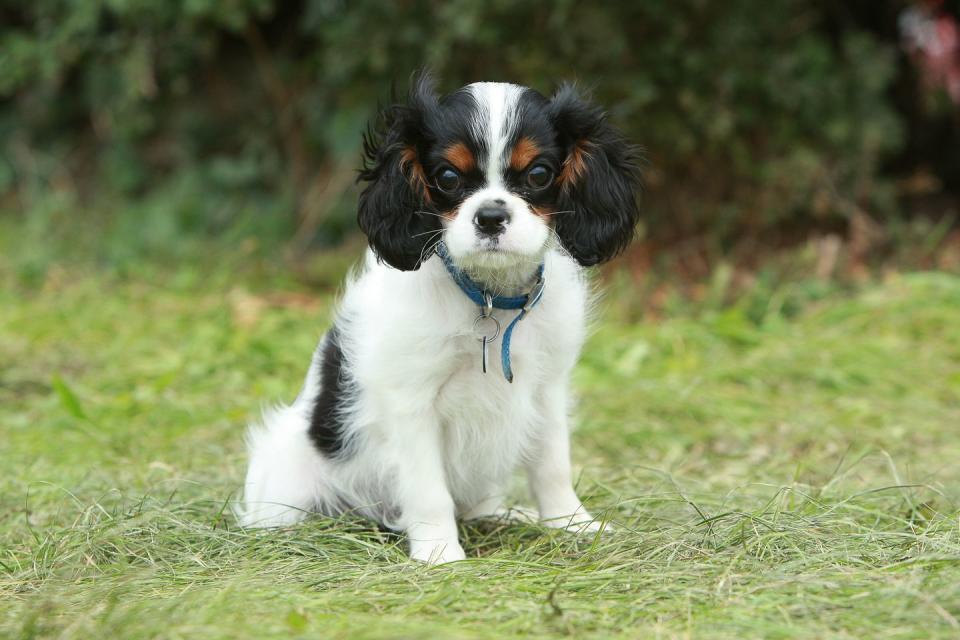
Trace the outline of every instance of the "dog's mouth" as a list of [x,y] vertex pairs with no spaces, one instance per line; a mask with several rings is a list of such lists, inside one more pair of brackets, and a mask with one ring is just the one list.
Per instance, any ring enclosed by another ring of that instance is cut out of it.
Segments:
[[464,268],[474,273],[479,274],[485,272],[514,272],[523,273],[528,265],[538,264],[542,258],[538,256],[516,251],[505,247],[494,240],[490,241],[478,242],[471,251],[459,257],[457,261]]
[[504,251],[498,237],[491,237],[487,238],[479,238],[476,245],[478,252],[502,252]]

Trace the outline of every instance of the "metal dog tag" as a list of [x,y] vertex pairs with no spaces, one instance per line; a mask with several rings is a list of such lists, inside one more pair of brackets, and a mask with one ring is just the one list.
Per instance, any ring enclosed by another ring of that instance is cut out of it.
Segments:
[[501,329],[499,321],[491,315],[481,315],[476,318],[474,325],[474,334],[481,343],[481,361],[483,374],[487,372],[487,360],[488,344],[492,343],[499,335]]
[[487,373],[487,349],[488,339],[485,335],[481,340],[482,344],[482,371],[484,374]]
[[476,318],[473,327],[473,332],[476,337],[481,343],[481,356],[482,372],[487,373],[488,350],[487,347],[491,343],[499,336],[501,329],[500,323],[492,314],[492,302],[488,299],[488,304],[484,309],[482,306],[480,315]]

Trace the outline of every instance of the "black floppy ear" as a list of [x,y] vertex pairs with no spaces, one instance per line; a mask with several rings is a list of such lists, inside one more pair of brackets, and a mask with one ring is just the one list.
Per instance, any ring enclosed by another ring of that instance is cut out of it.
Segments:
[[548,110],[566,155],[558,180],[562,190],[557,204],[561,210],[570,212],[557,215],[555,230],[565,248],[581,265],[590,266],[609,260],[621,252],[632,239],[639,216],[637,197],[640,186],[640,151],[607,122],[606,112],[583,99],[572,85],[562,85],[551,98]]
[[381,110],[377,123],[364,134],[364,164],[357,181],[368,182],[359,199],[358,222],[378,258],[399,270],[417,270],[424,258],[427,243],[435,236],[430,232],[441,229],[439,216],[423,212],[432,210],[426,176],[419,159],[418,143],[424,139],[424,124],[431,111],[437,108],[433,79],[427,74],[421,73],[413,78],[408,99],[405,103],[395,103]]

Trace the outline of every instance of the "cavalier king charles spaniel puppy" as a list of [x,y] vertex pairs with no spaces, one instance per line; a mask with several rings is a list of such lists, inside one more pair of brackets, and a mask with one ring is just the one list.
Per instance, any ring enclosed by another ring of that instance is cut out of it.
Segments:
[[466,558],[458,537],[457,520],[503,515],[506,486],[517,466],[525,468],[542,523],[579,532],[601,530],[573,489],[569,445],[570,376],[584,340],[590,293],[584,269],[611,259],[630,242],[638,219],[639,153],[608,121],[603,110],[583,99],[573,87],[565,84],[549,98],[527,87],[482,81],[440,97],[428,75],[414,79],[407,101],[384,108],[377,126],[365,135],[358,222],[370,242],[366,257],[348,281],[333,322],[314,353],[303,387],[293,404],[269,411],[248,435],[250,460],[239,518],[244,527],[280,527],[300,522],[310,511],[333,515],[351,511],[406,534],[412,559],[439,564]]

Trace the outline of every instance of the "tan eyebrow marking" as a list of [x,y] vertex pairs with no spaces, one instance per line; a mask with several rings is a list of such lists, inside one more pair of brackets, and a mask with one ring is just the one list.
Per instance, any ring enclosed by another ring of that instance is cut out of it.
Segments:
[[540,155],[541,151],[535,142],[527,137],[523,137],[518,140],[511,153],[510,165],[513,170],[520,171],[527,167],[534,159]]
[[445,149],[442,156],[461,173],[469,173],[475,166],[475,160],[473,154],[464,143],[458,142]]
[[399,165],[402,172],[415,188],[419,188],[422,196],[427,203],[431,202],[431,199],[425,174],[422,166],[418,160],[416,152],[413,147],[406,147],[401,153]]
[[586,165],[586,160],[590,155],[589,147],[593,145],[588,140],[581,140],[576,143],[568,156],[564,161],[559,175],[557,181],[565,185],[571,185],[584,176],[587,170]]

